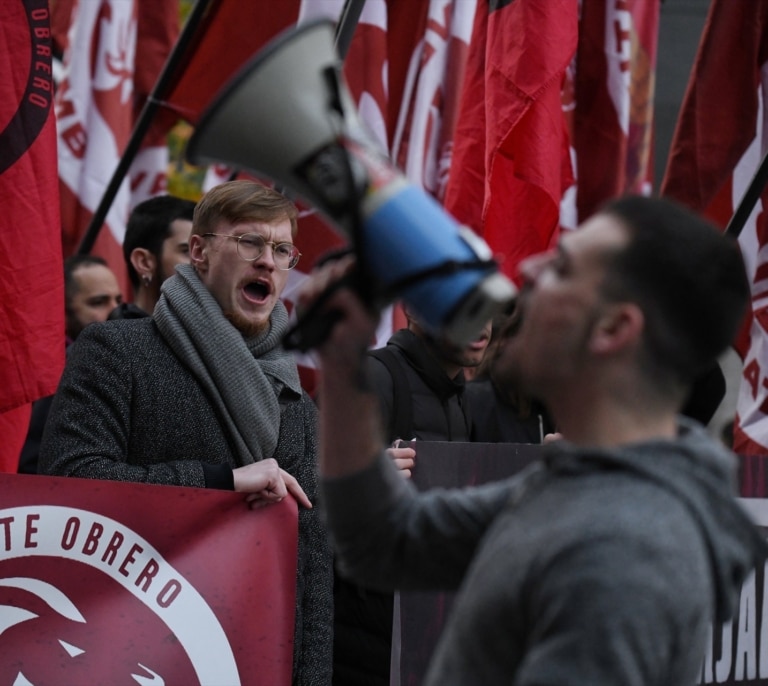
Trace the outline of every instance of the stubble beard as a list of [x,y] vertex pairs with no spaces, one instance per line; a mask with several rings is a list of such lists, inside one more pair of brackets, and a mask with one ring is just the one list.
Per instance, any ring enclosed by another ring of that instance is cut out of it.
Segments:
[[268,330],[270,325],[270,320],[255,322],[243,316],[239,312],[223,312],[226,319],[246,338],[253,338],[262,334]]

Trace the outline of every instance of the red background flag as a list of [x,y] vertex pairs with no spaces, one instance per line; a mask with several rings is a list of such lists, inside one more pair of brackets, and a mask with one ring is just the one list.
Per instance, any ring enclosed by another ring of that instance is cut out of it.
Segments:
[[462,109],[454,140],[454,150],[445,204],[458,220],[474,228],[505,261],[502,266],[507,276],[516,276],[517,263],[528,255],[546,249],[557,235],[561,196],[571,181],[566,129],[561,104],[561,90],[564,74],[576,50],[578,3],[574,0],[554,0],[544,3],[527,0],[497,1],[481,0],[478,4],[462,98]]
[[[62,257],[60,244],[55,131],[52,106],[51,43],[47,0],[10,0],[0,4],[0,197],[3,209],[0,233],[0,414],[54,392],[64,363],[64,314]],[[0,451],[0,470],[15,472],[20,448],[26,434],[28,408],[3,417],[3,445]]]
[[[714,0],[711,6],[681,111],[661,192],[709,216],[723,227],[730,219],[766,150],[765,112],[768,77],[768,0],[744,3],[727,0]],[[752,287],[751,315],[737,346],[745,364],[737,404],[737,414],[734,432],[734,449],[741,454],[768,454],[768,394],[765,387],[768,370],[768,267],[766,249],[768,234],[764,210],[768,201],[765,191],[739,237]]]
[[627,192],[648,194],[651,188],[652,176],[652,155],[653,107],[659,19],[659,0],[599,0],[582,3],[577,56],[575,63],[574,101],[572,113],[572,139],[576,157],[577,177],[577,221],[585,221],[604,201]]
[[283,0],[273,4],[242,2],[238,0],[198,0],[207,3],[208,8],[172,78],[171,85],[167,94],[161,94],[163,109],[173,116],[166,120],[170,126],[177,117],[194,124],[214,96],[231,77],[272,38],[298,21],[301,4],[301,0]]
[[[56,94],[56,110],[59,134],[59,162],[63,247],[65,256],[75,252],[104,194],[129,139],[137,113],[153,84],[178,34],[178,0],[89,0],[75,3],[72,13],[63,77]],[[125,180],[111,205],[103,228],[99,233],[92,252],[105,258],[117,276],[126,295],[130,292],[121,246],[129,210],[137,202],[164,191],[168,154],[154,135],[146,140],[147,146],[138,157],[131,181]]]

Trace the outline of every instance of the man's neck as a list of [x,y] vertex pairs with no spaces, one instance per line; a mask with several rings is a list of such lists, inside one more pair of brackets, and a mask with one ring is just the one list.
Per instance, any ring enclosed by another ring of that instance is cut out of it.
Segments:
[[153,313],[157,298],[145,288],[141,287],[135,293],[134,304],[139,307],[150,315]]
[[649,410],[636,400],[630,399],[625,403],[613,397],[591,397],[587,394],[569,402],[562,398],[551,404],[550,410],[556,422],[557,429],[565,439],[577,445],[602,447],[609,448],[625,444],[663,438],[673,439],[677,433],[677,414],[672,408],[666,409],[653,407]]

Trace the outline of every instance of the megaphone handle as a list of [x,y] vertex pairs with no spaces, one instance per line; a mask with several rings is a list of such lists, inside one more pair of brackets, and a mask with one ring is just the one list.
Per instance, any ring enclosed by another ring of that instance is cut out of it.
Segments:
[[326,310],[324,305],[332,294],[342,287],[349,287],[356,289],[357,280],[353,272],[331,284],[303,314],[299,317],[294,325],[286,333],[283,339],[284,349],[305,352],[318,346],[326,340],[334,327],[343,317],[342,313],[338,310]]

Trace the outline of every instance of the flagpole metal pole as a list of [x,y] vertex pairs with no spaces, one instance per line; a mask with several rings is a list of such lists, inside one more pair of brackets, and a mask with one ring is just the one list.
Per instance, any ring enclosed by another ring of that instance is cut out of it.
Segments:
[[346,0],[339,19],[336,29],[334,42],[340,59],[344,60],[351,44],[352,38],[362,12],[366,0]]
[[766,153],[732,217],[725,230],[726,234],[737,238],[740,234],[768,182],[768,153]]
[[77,249],[77,254],[89,254],[107,217],[108,212],[156,114],[179,65],[209,9],[215,3],[222,0],[198,0],[188,18],[176,44],[171,52],[155,85],[144,105],[124,151],[106,189]]

